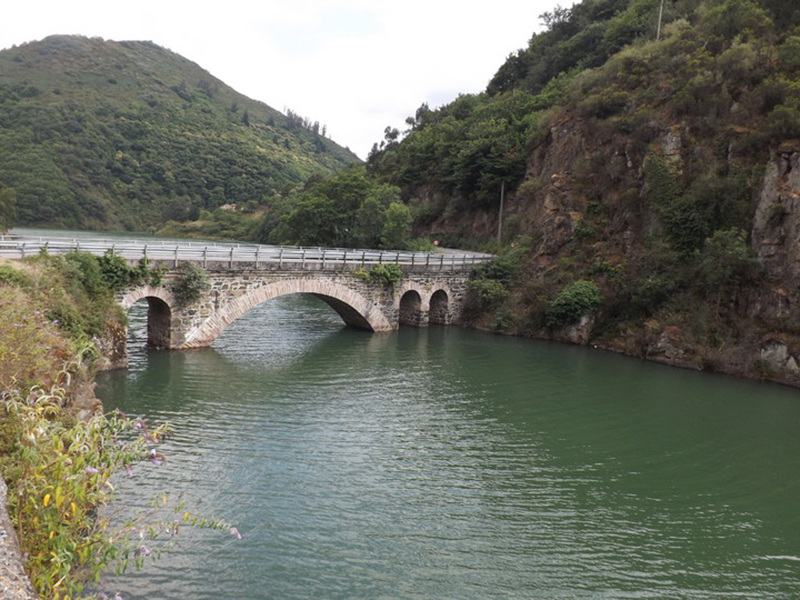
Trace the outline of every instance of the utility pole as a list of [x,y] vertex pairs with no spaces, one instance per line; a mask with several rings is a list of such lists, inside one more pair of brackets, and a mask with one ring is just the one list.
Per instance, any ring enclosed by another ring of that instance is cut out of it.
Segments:
[[657,32],[657,36],[656,40],[659,41],[660,39],[660,35],[662,20],[664,4],[664,0],[661,0],[658,21]]
[[503,204],[504,206],[504,180],[501,184],[501,188],[500,203],[498,223],[497,240],[498,250],[501,244],[502,234]]

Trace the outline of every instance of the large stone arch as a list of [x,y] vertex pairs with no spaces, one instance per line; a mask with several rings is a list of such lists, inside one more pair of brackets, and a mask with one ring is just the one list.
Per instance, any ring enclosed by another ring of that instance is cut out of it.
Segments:
[[154,287],[149,285],[130,290],[119,302],[126,311],[136,302],[142,299],[146,299],[148,303],[147,324],[147,347],[161,349],[173,347],[172,331],[173,327],[173,308],[176,304],[173,295],[166,289],[162,287]]
[[187,332],[180,348],[191,348],[208,346],[234,321],[262,303],[281,296],[300,293],[311,294],[323,300],[336,311],[347,325],[376,332],[394,329],[379,307],[354,290],[335,282],[315,279],[288,279],[268,284],[239,296],[232,300],[197,327]]
[[119,304],[126,310],[139,300],[145,298],[158,298],[168,305],[172,309],[176,304],[174,297],[169,290],[163,287],[155,287],[148,285],[129,290],[119,301]]

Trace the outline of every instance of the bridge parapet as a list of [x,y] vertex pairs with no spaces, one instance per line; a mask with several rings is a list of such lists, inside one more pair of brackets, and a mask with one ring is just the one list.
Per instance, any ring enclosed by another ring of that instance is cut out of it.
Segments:
[[213,264],[223,264],[228,268],[259,269],[274,265],[278,268],[305,268],[311,264],[323,269],[332,265],[348,266],[359,265],[363,268],[379,264],[394,263],[417,270],[449,271],[470,270],[477,264],[493,257],[487,254],[450,252],[440,253],[337,248],[268,246],[251,244],[180,242],[170,241],[125,239],[102,239],[0,235],[0,257],[19,258],[34,255],[43,250],[51,254],[62,254],[77,251],[100,255],[110,251],[128,260],[146,259],[175,267],[182,261],[200,262],[204,268],[213,268]]

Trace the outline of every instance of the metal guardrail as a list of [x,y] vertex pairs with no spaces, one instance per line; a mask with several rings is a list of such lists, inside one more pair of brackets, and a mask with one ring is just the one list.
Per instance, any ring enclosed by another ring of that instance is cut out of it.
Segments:
[[0,237],[0,258],[18,259],[37,254],[42,251],[55,255],[77,251],[100,255],[110,251],[128,260],[148,259],[177,266],[180,261],[192,261],[200,263],[205,267],[210,263],[227,263],[229,268],[242,263],[254,264],[256,270],[263,264],[277,264],[278,268],[305,268],[312,265],[323,270],[328,266],[370,266],[392,263],[415,268],[435,270],[463,270],[492,258],[489,254],[456,254],[356,249],[293,247],[240,244],[208,243],[111,239],[36,237],[6,235]]

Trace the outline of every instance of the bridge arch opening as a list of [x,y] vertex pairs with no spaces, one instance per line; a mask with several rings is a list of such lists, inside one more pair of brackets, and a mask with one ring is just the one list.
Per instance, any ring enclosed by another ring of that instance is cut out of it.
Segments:
[[368,331],[374,331],[372,326],[363,315],[350,305],[343,301],[335,297],[317,293],[311,293],[310,295],[315,297],[323,301],[335,311],[339,315],[346,325],[352,327]]
[[440,289],[433,293],[430,300],[429,323],[448,325],[449,301],[447,293],[443,290]]
[[415,290],[409,290],[403,294],[400,300],[399,307],[399,321],[401,325],[406,325],[418,327],[426,325],[422,308],[422,300],[420,294]]
[[356,291],[340,283],[308,278],[278,280],[230,299],[209,317],[201,321],[189,328],[183,340],[177,347],[183,349],[209,346],[231,323],[265,301],[291,294],[308,294],[320,299],[333,309],[348,326],[375,332],[392,330],[394,328],[378,306]]
[[152,296],[145,296],[128,307],[129,323],[128,343],[133,342],[137,344],[143,341],[147,349],[164,349],[171,348],[172,310],[163,299]]

